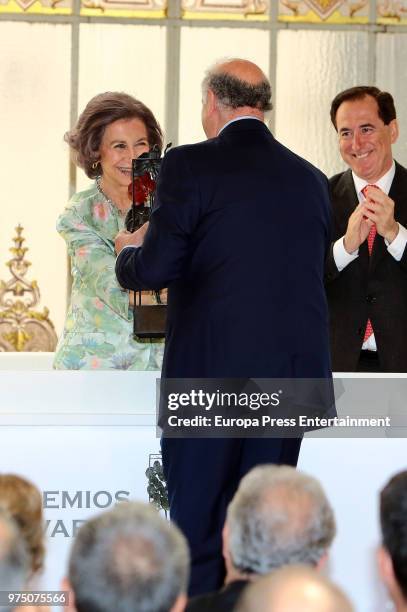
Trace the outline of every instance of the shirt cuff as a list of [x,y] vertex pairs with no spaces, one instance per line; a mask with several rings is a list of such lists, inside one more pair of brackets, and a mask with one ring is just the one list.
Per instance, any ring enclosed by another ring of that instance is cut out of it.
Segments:
[[128,248],[141,248],[134,245],[125,245],[116,255],[116,261],[121,252]]
[[390,253],[395,260],[400,261],[403,255],[407,242],[407,229],[398,222],[399,229],[398,233],[395,239],[389,244],[387,240],[385,240],[388,252]]
[[344,268],[358,257],[358,249],[353,252],[349,254],[346,250],[344,246],[344,236],[335,242],[333,248],[333,254],[334,260],[339,272],[341,272]]

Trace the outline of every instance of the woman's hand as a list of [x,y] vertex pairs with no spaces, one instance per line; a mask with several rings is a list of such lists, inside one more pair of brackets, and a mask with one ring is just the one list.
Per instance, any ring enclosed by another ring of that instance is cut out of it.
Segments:
[[133,233],[128,232],[127,230],[123,230],[116,235],[115,242],[115,250],[118,255],[123,248],[127,246],[133,246],[138,247],[142,246],[146,232],[147,232],[149,223],[147,222]]

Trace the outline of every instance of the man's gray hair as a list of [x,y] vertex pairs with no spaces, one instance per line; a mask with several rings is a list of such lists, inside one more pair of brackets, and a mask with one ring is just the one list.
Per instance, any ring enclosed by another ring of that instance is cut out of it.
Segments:
[[147,504],[132,502],[122,502],[113,509],[103,513],[85,523],[79,530],[72,548],[68,575],[75,598],[75,607],[78,612],[147,612],[162,612],[170,610],[179,595],[186,592],[189,575],[189,554],[186,540],[177,527],[161,517],[155,509]]
[[300,564],[315,565],[329,548],[336,533],[335,521],[333,511],[319,482],[315,479],[288,466],[273,466],[265,465],[253,469],[243,478],[227,512],[227,524],[229,532],[229,551],[234,567],[244,573],[264,574],[283,565]]
[[229,109],[234,109],[247,106],[266,112],[273,108],[271,101],[271,89],[270,84],[267,78],[257,84],[254,85],[220,70],[219,67],[222,64],[218,61],[214,66],[208,69],[202,83],[202,90],[203,100],[206,101],[208,89],[212,91],[216,97],[220,105]]
[[[11,517],[4,511],[0,509],[0,591],[20,591],[24,589],[29,571],[29,558],[23,537],[17,525]],[[14,609],[15,604],[9,606],[5,605],[0,608],[3,612],[10,612]]]

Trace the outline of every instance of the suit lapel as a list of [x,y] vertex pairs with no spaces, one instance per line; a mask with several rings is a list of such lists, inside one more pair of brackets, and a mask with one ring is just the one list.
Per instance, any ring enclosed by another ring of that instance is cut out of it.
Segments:
[[406,226],[407,222],[407,170],[401,166],[396,162],[396,170],[389,194],[389,196],[395,203],[395,209],[394,214],[395,220]]
[[335,199],[340,202],[341,213],[346,224],[349,217],[353,212],[357,205],[358,201],[351,172],[349,169],[342,176],[335,191]]
[[[406,213],[407,209],[405,203],[407,195],[407,171],[396,162],[396,172],[389,192],[389,196],[395,203],[394,216],[396,221],[398,221],[403,225],[405,225],[407,221],[407,217]],[[371,259],[370,269],[373,271],[388,252],[384,239],[380,236],[377,236],[374,243]]]

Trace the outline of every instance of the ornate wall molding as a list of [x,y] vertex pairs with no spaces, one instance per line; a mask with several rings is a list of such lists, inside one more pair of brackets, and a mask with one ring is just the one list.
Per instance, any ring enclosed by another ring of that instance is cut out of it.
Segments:
[[30,14],[57,15],[68,15],[72,13],[72,0],[0,0],[0,13],[26,13]]
[[286,21],[319,22],[334,23],[367,23],[369,11],[369,0],[280,0],[279,21]]
[[11,273],[11,278],[6,282],[0,280],[0,351],[54,351],[56,346],[57,338],[53,324],[48,317],[49,311],[45,306],[42,312],[34,309],[40,303],[40,293],[37,281],[30,281],[25,278],[31,263],[24,258],[28,248],[23,246],[25,239],[22,235],[23,227],[19,225],[16,229],[17,235],[13,238],[14,246],[9,249],[13,256],[6,264]]

